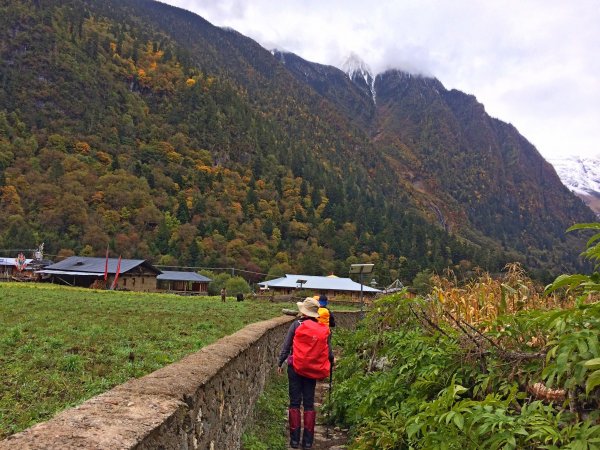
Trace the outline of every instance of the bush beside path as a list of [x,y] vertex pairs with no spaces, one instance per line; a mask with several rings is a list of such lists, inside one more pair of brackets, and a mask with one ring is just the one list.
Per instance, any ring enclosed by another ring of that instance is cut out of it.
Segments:
[[334,425],[326,425],[329,418],[328,412],[324,411],[323,404],[327,401],[329,392],[329,379],[317,382],[315,401],[315,405],[317,412],[317,423],[315,429],[315,439],[313,449],[318,450],[342,450],[347,448],[348,439],[348,430]]

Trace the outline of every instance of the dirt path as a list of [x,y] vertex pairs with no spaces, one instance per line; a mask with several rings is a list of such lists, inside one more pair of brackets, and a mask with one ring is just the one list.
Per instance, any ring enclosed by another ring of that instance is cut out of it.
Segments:
[[347,449],[346,444],[348,441],[347,431],[342,430],[338,427],[332,426],[327,427],[324,423],[326,422],[326,417],[325,413],[321,413],[321,405],[326,401],[329,390],[329,379],[317,383],[315,395],[315,404],[317,412],[317,424],[315,428],[315,439],[313,449],[318,450],[323,450],[327,449],[334,450],[338,450]]

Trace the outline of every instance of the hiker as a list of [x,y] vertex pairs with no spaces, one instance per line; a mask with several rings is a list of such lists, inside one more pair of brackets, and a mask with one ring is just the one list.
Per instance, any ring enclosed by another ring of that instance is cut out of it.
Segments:
[[222,303],[223,302],[225,302],[226,298],[227,292],[225,287],[223,287],[220,292],[221,296]]
[[283,373],[283,363],[287,361],[287,368],[289,387],[289,407],[288,412],[290,435],[290,446],[297,449],[300,443],[301,423],[300,407],[303,406],[303,418],[302,449],[308,449],[312,448],[316,415],[314,404],[316,381],[329,376],[334,357],[329,341],[330,329],[317,321],[319,304],[315,299],[308,297],[302,302],[296,302],[301,317],[291,324],[283,344],[278,361],[278,374]]
[[318,311],[319,315],[318,321],[325,324],[331,328],[335,328],[335,318],[332,312],[327,307],[328,303],[328,299],[325,294],[321,294],[318,301],[320,306]]

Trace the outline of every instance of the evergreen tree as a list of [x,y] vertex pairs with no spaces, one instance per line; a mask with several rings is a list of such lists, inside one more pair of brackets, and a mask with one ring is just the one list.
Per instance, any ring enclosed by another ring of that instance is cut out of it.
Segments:
[[180,223],[188,223],[190,220],[190,213],[189,208],[188,208],[186,199],[181,194],[178,198],[178,205],[176,214],[176,218],[178,219]]

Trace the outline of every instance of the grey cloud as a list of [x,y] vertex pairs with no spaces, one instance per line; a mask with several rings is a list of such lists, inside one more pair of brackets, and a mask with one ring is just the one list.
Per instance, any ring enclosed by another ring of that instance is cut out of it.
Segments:
[[247,10],[248,2],[243,0],[216,0],[208,1],[186,0],[169,0],[164,2],[196,13],[216,25],[221,25],[222,23],[232,19],[241,19],[246,16]]
[[501,1],[457,0],[450,2],[435,0],[380,0],[373,2],[346,0],[288,0],[284,2],[272,0],[232,0],[216,1],[168,0],[167,2],[196,12],[216,25],[229,26],[254,39],[267,48],[283,48],[309,60],[338,66],[351,51],[358,53],[375,71],[398,68],[414,73],[435,76],[448,88],[456,88],[477,96],[491,114],[513,124],[537,145],[542,154],[564,151],[568,140],[571,152],[600,149],[600,127],[589,125],[600,120],[600,26],[600,8],[597,0],[566,2],[562,0],[507,0]]

